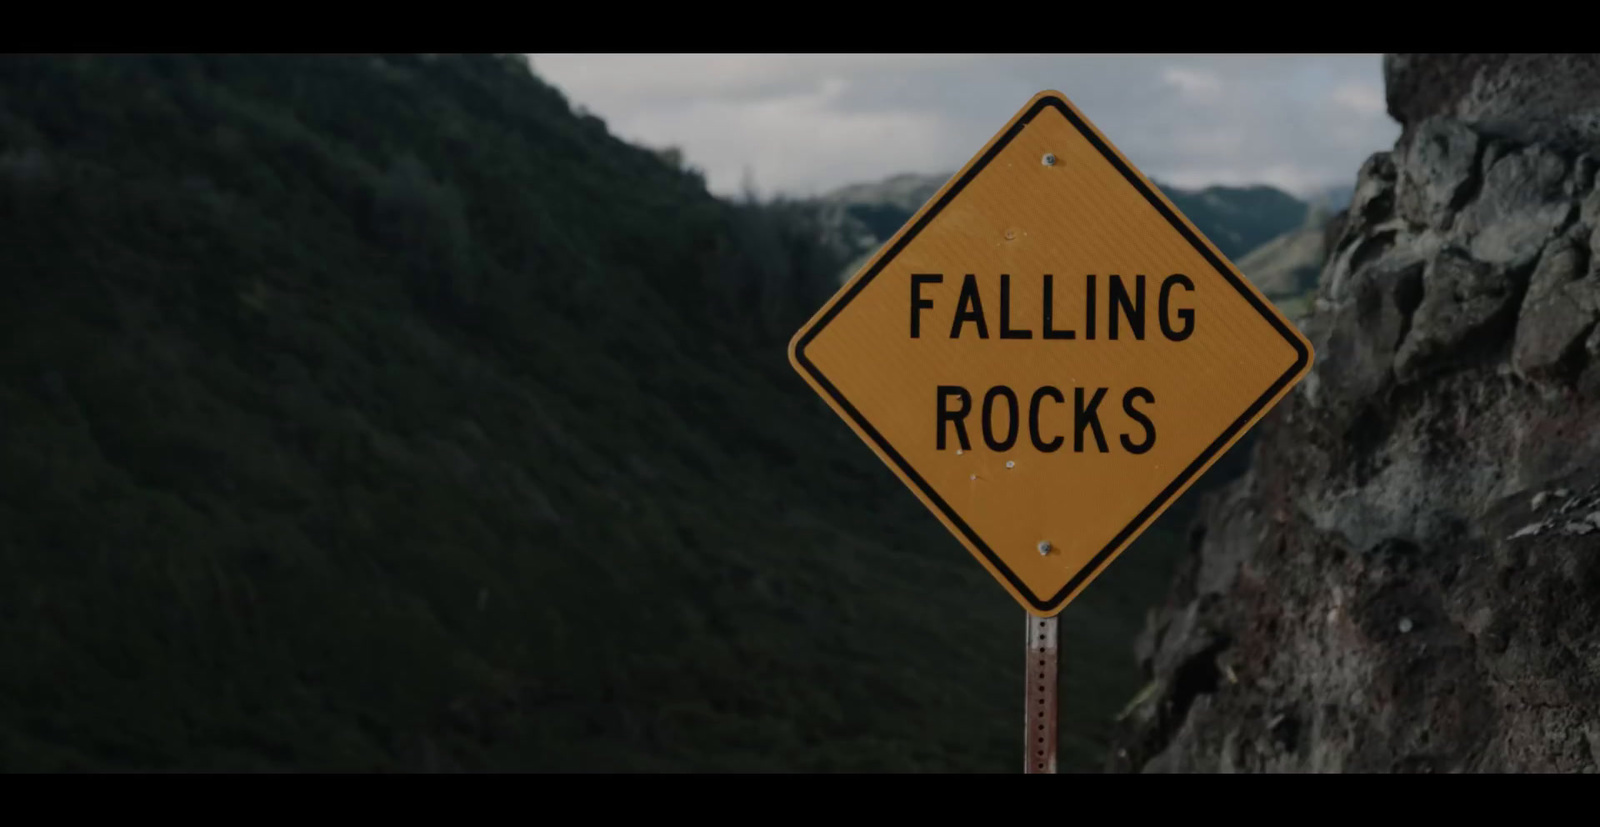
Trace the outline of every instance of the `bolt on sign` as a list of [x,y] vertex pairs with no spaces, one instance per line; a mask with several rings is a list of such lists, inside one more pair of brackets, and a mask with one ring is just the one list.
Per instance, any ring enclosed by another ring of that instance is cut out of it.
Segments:
[[1313,356],[1309,343],[1062,94],[1044,91],[1032,100],[877,253],[792,339],[789,357],[801,375],[1031,614],[1054,617],[1307,373]]

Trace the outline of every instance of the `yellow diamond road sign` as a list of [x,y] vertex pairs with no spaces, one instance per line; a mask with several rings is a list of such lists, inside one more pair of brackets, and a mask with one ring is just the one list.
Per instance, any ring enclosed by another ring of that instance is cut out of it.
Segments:
[[1034,615],[1055,616],[1307,372],[1313,355],[1304,337],[1058,92],[1037,95],[797,333],[790,345],[791,360],[801,374],[1006,588]]

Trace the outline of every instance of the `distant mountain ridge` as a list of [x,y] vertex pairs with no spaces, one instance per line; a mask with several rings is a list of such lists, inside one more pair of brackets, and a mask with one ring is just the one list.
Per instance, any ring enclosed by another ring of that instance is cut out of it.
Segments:
[[[1282,235],[1303,228],[1314,205],[1267,184],[1243,187],[1213,186],[1198,190],[1188,190],[1152,181],[1229,259],[1236,259]],[[852,258],[844,277],[851,275],[926,202],[949,180],[950,175],[898,174],[879,181],[847,185],[815,199],[824,212],[823,223],[830,241],[848,251]],[[1339,197],[1334,190],[1324,196],[1324,203],[1336,203]]]
[[1341,184],[1321,189],[1303,199],[1313,206],[1320,206],[1332,213],[1340,212],[1348,208],[1354,193],[1354,186],[1347,184]]

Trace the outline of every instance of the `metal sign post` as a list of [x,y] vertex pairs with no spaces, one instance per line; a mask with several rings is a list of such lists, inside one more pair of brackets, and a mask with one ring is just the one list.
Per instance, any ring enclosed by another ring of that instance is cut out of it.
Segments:
[[1025,741],[1026,747],[1025,774],[1054,774],[1057,762],[1058,626],[1057,617],[1038,617],[1027,613],[1025,716]]

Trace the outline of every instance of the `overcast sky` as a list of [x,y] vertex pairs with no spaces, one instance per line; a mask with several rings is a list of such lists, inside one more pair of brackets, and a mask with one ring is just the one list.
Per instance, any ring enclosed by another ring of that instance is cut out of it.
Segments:
[[681,148],[689,163],[704,170],[714,193],[738,193],[746,168],[762,194],[807,195],[904,172],[951,173],[964,163],[1034,94],[1047,88],[1061,91],[1146,174],[1179,187],[1267,182],[1299,194],[1353,182],[1360,163],[1372,152],[1390,148],[1400,128],[1385,112],[1380,56],[1068,55],[559,55],[531,54],[535,72],[564,91],[571,101],[605,120],[613,133],[644,146]]

